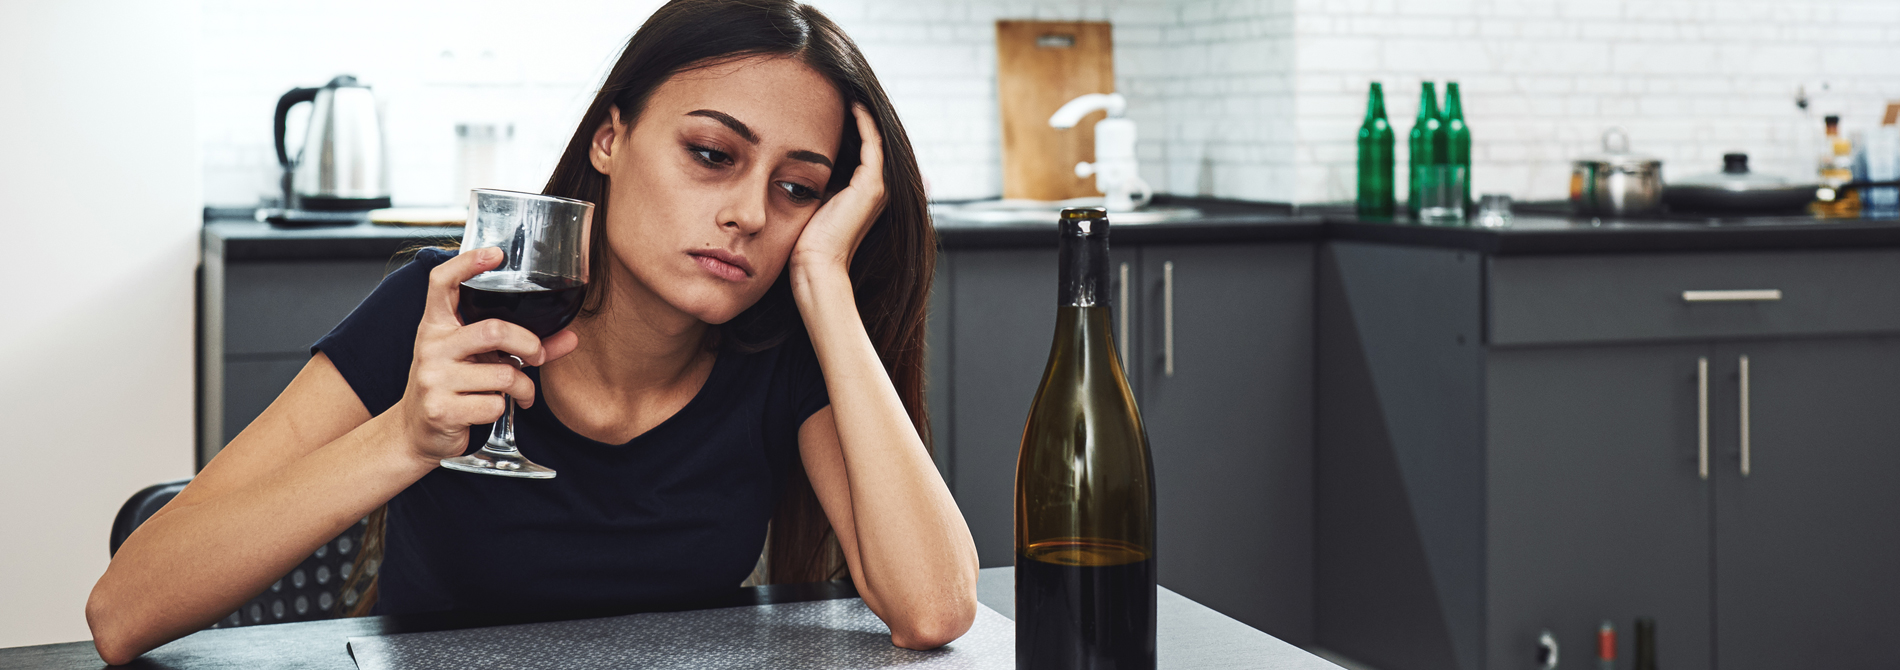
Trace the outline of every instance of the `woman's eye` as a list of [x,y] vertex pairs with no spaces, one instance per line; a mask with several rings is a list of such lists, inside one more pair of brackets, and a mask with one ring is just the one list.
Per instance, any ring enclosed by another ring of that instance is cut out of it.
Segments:
[[695,145],[689,145],[689,150],[700,162],[709,166],[719,166],[732,163],[730,156],[723,151]]
[[807,203],[818,199],[820,194],[816,191],[803,185],[791,182],[780,182],[779,184],[795,202],[802,203]]

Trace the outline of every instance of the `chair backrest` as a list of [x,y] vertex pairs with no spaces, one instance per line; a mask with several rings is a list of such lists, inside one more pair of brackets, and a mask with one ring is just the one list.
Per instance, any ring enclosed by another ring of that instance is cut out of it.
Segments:
[[113,522],[109,539],[109,555],[116,555],[117,550],[135,529],[173,499],[192,479],[188,478],[152,485],[136,493],[123,504]]
[[[360,594],[342,591],[351,572],[356,554],[361,548],[367,524],[366,517],[317,549],[288,574],[274,583],[262,593],[210,627],[220,628],[333,618],[356,603]],[[133,495],[121,508],[112,525],[110,550],[113,555],[132,532],[178,494],[190,482],[190,478],[150,486]],[[373,576],[378,566],[373,562],[364,569]]]

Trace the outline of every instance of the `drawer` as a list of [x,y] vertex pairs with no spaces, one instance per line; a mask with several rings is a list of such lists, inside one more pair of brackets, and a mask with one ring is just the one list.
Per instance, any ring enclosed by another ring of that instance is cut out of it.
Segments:
[[224,269],[223,355],[240,355],[276,353],[306,353],[314,341],[331,330],[377,286],[386,271],[400,266],[399,262],[380,260],[354,260],[350,261],[281,261],[228,264]]
[[1900,249],[1632,255],[1492,257],[1487,276],[1488,342],[1495,346],[1604,342],[1826,335],[1900,331]]

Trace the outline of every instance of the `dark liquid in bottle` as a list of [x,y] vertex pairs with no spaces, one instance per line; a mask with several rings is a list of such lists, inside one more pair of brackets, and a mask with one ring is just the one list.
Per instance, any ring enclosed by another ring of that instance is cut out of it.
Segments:
[[1040,670],[1092,670],[1151,669],[1155,667],[1156,577],[1154,559],[1142,550],[1119,542],[1089,539],[1070,539],[1036,543],[1016,557],[1017,668]]
[[490,272],[462,283],[459,292],[459,314],[466,325],[489,319],[500,319],[522,326],[542,338],[555,334],[571,322],[579,310],[586,282],[556,276],[521,272]]

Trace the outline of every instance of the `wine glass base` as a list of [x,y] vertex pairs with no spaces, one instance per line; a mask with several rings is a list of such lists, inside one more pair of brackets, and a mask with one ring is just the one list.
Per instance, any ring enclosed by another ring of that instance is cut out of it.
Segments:
[[460,471],[499,476],[535,479],[552,479],[557,475],[555,470],[534,463],[516,454],[500,454],[483,449],[473,454],[441,460],[440,466]]

